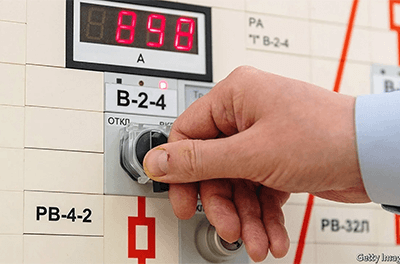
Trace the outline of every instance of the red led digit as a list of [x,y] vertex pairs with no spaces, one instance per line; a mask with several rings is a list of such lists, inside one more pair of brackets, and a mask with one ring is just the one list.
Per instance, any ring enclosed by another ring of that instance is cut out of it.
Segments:
[[[149,15],[147,23],[147,30],[152,33],[157,33],[159,34],[159,38],[158,42],[149,42],[148,41],[147,46],[154,47],[159,47],[163,46],[164,42],[165,35],[164,31],[165,31],[166,20],[164,16],[159,14],[153,14]],[[161,20],[161,24],[159,28],[155,28],[153,27],[153,23],[154,19]]]
[[[124,10],[119,12],[118,19],[118,25],[115,38],[118,43],[129,44],[133,43],[134,39],[136,20],[136,14],[133,12]],[[127,30],[130,32],[129,39],[122,39],[121,36],[121,31],[123,30]],[[129,25],[125,25],[123,24],[123,20],[124,16],[131,16],[131,24]]]
[[[177,50],[188,51],[192,49],[193,43],[193,37],[195,26],[195,22],[193,19],[180,17],[177,21],[176,30],[176,32],[174,46]],[[182,31],[182,24],[189,24],[189,28],[188,32]],[[180,45],[181,39],[181,37],[186,37],[187,39],[187,44],[185,45]]]

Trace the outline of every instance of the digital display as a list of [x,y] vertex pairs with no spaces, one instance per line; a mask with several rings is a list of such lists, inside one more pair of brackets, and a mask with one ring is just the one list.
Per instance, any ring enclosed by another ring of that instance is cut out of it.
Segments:
[[81,9],[80,41],[86,42],[139,48],[198,54],[197,23],[197,18],[167,14],[168,13],[150,12],[146,11],[90,4],[85,3],[81,3]]
[[66,68],[122,73],[200,81],[212,81],[211,8],[202,6],[165,1],[143,0],[66,0]]

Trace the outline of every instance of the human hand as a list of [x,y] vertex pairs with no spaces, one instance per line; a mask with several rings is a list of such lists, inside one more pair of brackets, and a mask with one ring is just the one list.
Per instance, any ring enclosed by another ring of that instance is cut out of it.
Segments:
[[249,67],[239,67],[204,96],[196,101],[175,121],[169,136],[169,143],[160,146],[148,152],[144,161],[145,172],[151,178],[160,182],[171,183],[169,195],[175,214],[182,219],[189,219],[195,212],[199,192],[207,218],[224,240],[232,243],[242,237],[249,256],[255,261],[262,261],[267,255],[269,249],[276,258],[285,256],[289,247],[289,240],[284,224],[284,217],[281,208],[289,197],[290,193],[307,192],[326,199],[342,202],[369,202],[360,174],[355,143],[354,112],[355,98],[328,91],[307,83],[274,75]]

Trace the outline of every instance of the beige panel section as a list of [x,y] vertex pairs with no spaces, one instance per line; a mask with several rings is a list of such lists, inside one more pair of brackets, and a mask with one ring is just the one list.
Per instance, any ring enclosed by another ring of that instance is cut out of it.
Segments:
[[343,245],[331,244],[324,244],[318,245],[317,243],[316,248],[316,263],[321,264],[331,264],[368,263],[382,263],[377,261],[377,259],[373,259],[369,260],[365,258],[368,254],[381,255],[377,246],[356,245],[341,244]]
[[217,82],[223,79],[232,71],[237,67],[245,64],[246,38],[245,40],[247,23],[243,12],[213,8],[212,13],[212,26],[213,48],[213,66],[214,82]]
[[[341,55],[345,38],[346,27],[337,25],[318,23],[311,23],[311,52],[312,56],[339,59]],[[370,34],[369,30],[354,28],[348,52],[348,60],[367,62],[371,62],[371,49],[369,43]]]
[[[257,263],[264,264],[268,264],[272,263],[277,264],[293,264],[294,262],[295,257],[298,244],[294,243],[291,243],[290,246],[289,250],[286,256],[282,258],[278,259],[273,257],[273,256],[270,251],[265,260],[261,262],[257,262]],[[315,244],[308,244],[308,243],[304,245],[304,247],[303,254],[301,259],[301,263],[304,264],[313,264],[317,263],[315,259],[316,258],[315,254],[316,248]],[[252,261],[251,261],[250,263],[256,263]]]
[[379,223],[376,217],[376,209],[362,209],[321,206],[314,206],[313,211],[316,223],[315,225],[316,229],[316,243],[355,244],[359,244],[370,245],[377,244],[378,238],[378,227]]
[[24,199],[24,234],[62,234],[85,235],[95,235],[99,236],[103,235],[103,195],[93,195],[73,194],[26,191]]
[[103,118],[101,113],[80,111],[26,107],[26,136],[26,147],[74,150],[103,152]]
[[[344,24],[348,23],[352,7],[353,0],[310,0],[310,17],[312,20],[316,20],[332,22]],[[369,26],[369,16],[370,0],[359,0],[356,12],[356,16],[355,25],[364,26]]]
[[[347,62],[345,64],[341,82],[339,89],[339,92],[345,94],[353,96],[357,96],[363,94],[370,94],[370,64],[363,64]],[[316,59],[312,59],[312,77],[311,82],[316,85],[325,88],[329,90],[333,90],[337,73],[339,62],[335,60]]]
[[351,203],[344,203],[332,201],[324,199],[317,197],[315,197],[314,200],[314,204],[317,206],[323,205],[323,206],[342,207],[360,209],[373,209],[382,210],[381,206],[379,204],[371,203],[373,202],[365,203],[355,203],[357,204]]
[[[287,229],[291,243],[297,243],[299,239],[300,235],[306,207],[306,205],[284,205],[282,209],[285,217],[285,225]],[[307,233],[306,240],[307,243],[315,243],[315,216],[313,212],[312,212]]]
[[377,254],[380,254],[380,262],[378,263],[396,263],[400,262],[400,253],[399,246],[390,246],[392,247],[386,246],[381,246],[377,252]]
[[23,192],[0,191],[0,212],[2,212],[0,215],[0,234],[22,234],[23,230]]
[[390,29],[389,8],[389,1],[387,0],[370,0],[370,27],[374,28],[385,29],[387,30]]
[[31,264],[35,263],[46,264],[72,264],[70,263],[79,264],[98,264],[103,263],[103,237],[90,237],[68,236],[55,236],[33,235],[24,235],[24,251],[23,255],[25,264]]
[[1,20],[24,23],[26,22],[26,0],[0,0],[0,20]]
[[370,65],[366,64],[360,64],[348,62],[345,66],[343,77],[340,89],[340,93],[355,96],[369,94],[371,90],[370,79]]
[[309,57],[291,55],[280,53],[276,53],[256,51],[248,50],[246,53],[246,64],[250,65],[265,71],[280,75],[287,77],[309,82],[311,73],[310,68],[311,63]]
[[332,91],[334,89],[335,81],[336,76],[339,63],[339,60],[327,59],[322,59],[312,58],[311,63],[311,83],[312,83],[318,86]]
[[0,129],[1,133],[0,142],[0,147],[23,148],[24,146],[24,108],[20,107],[0,106]]
[[23,262],[23,236],[21,235],[0,235],[0,264],[22,264]]
[[400,63],[398,57],[399,59],[398,35],[396,31],[371,31],[371,58],[373,63],[383,64],[390,65],[397,65]]
[[26,25],[17,23],[0,21],[0,39],[2,40],[0,43],[0,62],[12,63],[21,64],[25,64],[26,56]]
[[0,148],[0,182],[1,182],[0,186],[0,190],[13,191],[23,191],[23,175],[24,157],[24,153],[23,149]]
[[176,2],[205,6],[212,7],[216,7],[220,8],[229,9],[244,10],[245,8],[245,0],[220,0],[216,1],[212,0],[177,0]]
[[103,73],[90,71],[74,70],[47,67],[31,66],[27,66],[26,71],[26,104],[28,105],[75,109],[99,111],[104,111],[104,84]]
[[307,203],[309,195],[308,193],[295,193],[291,194],[286,204],[291,205],[305,205]]
[[[371,61],[371,46],[369,43],[369,41],[371,37],[371,33],[370,31],[366,29],[354,28],[352,34],[348,51],[347,58],[350,62],[353,61],[370,63]],[[339,41],[341,44],[343,49],[344,37],[343,39]]]
[[41,150],[29,149],[25,149],[25,160],[24,169],[25,173],[24,184],[24,190],[31,190],[56,191],[68,192],[89,193],[94,193],[103,194],[103,155],[101,154],[61,151]]
[[[382,210],[377,210],[376,215],[379,224],[378,229],[378,241],[379,245],[388,246],[395,246],[396,244],[396,218],[395,214],[389,212],[385,210],[381,209]],[[400,249],[399,245],[397,249]],[[397,224],[400,225],[400,222]]]
[[308,21],[296,19],[283,18],[279,17],[262,15],[254,13],[248,13],[246,16],[247,23],[246,46],[249,49],[254,49],[277,52],[306,55],[310,55],[310,25]]
[[25,66],[13,64],[4,64],[0,63],[0,104],[9,105],[24,106],[25,86]]
[[252,12],[277,15],[291,17],[309,19],[309,0],[278,0],[280,1],[274,0],[246,0],[246,10]]
[[66,5],[65,0],[59,0],[55,1],[49,0],[37,0],[33,1],[29,0],[27,3],[27,61],[28,63],[58,66],[65,67],[65,16],[66,12],[65,7]]
[[[138,258],[128,258],[128,217],[137,217],[138,213],[138,199],[135,197],[111,196],[105,196],[105,217],[104,240],[105,263],[138,263]],[[169,200],[165,199],[146,198],[146,208],[145,217],[154,217],[156,222],[156,247],[156,259],[146,259],[146,263],[151,264],[160,263],[179,263],[179,250],[178,227],[178,221],[173,212]],[[142,239],[139,236],[135,239]],[[145,240],[150,238],[142,238]]]

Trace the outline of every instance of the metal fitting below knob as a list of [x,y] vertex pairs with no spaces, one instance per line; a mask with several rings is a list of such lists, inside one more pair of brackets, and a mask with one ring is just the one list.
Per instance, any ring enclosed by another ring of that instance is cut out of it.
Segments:
[[228,261],[233,259],[239,255],[243,251],[244,247],[243,243],[241,239],[233,243],[229,243],[222,239],[217,233],[215,227],[211,225],[207,219],[200,222],[196,230],[195,238],[196,246],[198,250],[202,257],[210,262],[215,263],[219,263]]

